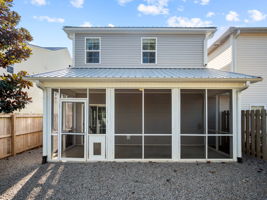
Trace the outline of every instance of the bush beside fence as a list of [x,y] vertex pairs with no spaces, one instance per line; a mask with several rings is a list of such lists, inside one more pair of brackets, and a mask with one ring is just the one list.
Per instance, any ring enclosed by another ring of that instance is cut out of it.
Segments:
[[266,110],[243,110],[241,114],[241,122],[242,144],[242,150],[245,154],[262,159],[267,160],[267,132],[266,128],[267,120],[266,116],[267,116]]
[[0,159],[3,158],[14,155],[21,152],[38,147],[42,145],[42,115],[32,115],[10,114],[0,115]]

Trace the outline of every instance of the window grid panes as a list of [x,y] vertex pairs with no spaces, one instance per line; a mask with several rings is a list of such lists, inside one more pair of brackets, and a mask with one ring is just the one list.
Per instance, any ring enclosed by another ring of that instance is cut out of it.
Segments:
[[143,38],[142,41],[142,63],[144,64],[148,63],[146,64],[152,63],[152,64],[154,63],[155,65],[156,61],[156,38]]
[[87,38],[86,41],[86,63],[100,63],[100,38]]

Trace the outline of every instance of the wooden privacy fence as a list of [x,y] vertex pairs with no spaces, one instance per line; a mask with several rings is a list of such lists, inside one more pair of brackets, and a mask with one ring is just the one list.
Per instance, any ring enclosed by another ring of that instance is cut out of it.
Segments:
[[266,114],[267,116],[266,110],[245,110],[247,111],[242,111],[241,120],[242,145],[242,147],[243,153],[262,159],[267,160],[267,134],[266,127],[267,121]]
[[0,115],[0,159],[6,157],[34,148],[38,147],[42,145],[42,115],[32,115],[10,114]]

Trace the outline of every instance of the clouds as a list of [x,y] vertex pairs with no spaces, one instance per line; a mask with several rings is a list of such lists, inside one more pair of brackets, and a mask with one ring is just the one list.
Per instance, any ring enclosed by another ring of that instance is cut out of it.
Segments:
[[199,18],[190,18],[182,17],[172,16],[174,17],[170,17],[167,21],[168,26],[175,27],[202,27],[211,26],[212,24],[212,22],[210,21],[206,21]]
[[73,7],[78,8],[82,8],[84,3],[84,0],[71,0],[70,2]]
[[[267,18],[267,14],[264,13],[258,10],[254,9],[250,10],[247,11],[248,15],[248,18],[243,20],[245,23],[258,22],[265,20]],[[228,11],[230,12],[226,15],[225,19],[228,21],[233,22],[237,22],[241,21],[239,17],[240,16],[237,12],[233,11]]]
[[196,0],[193,2],[201,5],[208,5],[210,1],[211,0]]
[[209,12],[206,14],[206,18],[207,16],[208,18],[214,16],[216,14],[213,12]]
[[233,11],[228,11],[230,12],[226,15],[225,19],[228,21],[235,22],[240,21],[239,16],[239,14],[237,12]]
[[125,5],[125,4],[130,2],[134,0],[117,0],[120,6],[121,4],[121,6]]
[[147,4],[140,4],[138,5],[137,10],[141,13],[147,15],[167,15],[169,13],[169,9],[167,8],[169,0],[145,0]]
[[248,10],[248,13],[251,20],[257,22],[257,21],[261,21],[266,19],[267,15],[263,13],[258,10],[254,9],[255,10]]
[[116,26],[112,24],[108,24],[108,27],[114,27]]
[[85,27],[92,27],[92,24],[88,21],[86,21],[80,26]]
[[50,23],[64,23],[65,20],[62,18],[58,18],[46,16],[34,16],[33,18],[40,21],[46,21]]
[[43,6],[47,4],[46,0],[31,0],[31,4],[39,6]]

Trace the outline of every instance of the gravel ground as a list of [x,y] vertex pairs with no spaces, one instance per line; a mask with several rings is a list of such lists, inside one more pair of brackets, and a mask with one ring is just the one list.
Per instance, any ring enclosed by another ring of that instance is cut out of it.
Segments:
[[37,149],[6,159],[0,160],[0,199],[158,199],[218,199],[222,200],[231,199],[239,200],[252,199],[267,199],[267,162],[262,161],[250,158],[246,158],[243,164],[235,163],[128,163],[118,163],[110,162],[102,163],[50,163],[41,166],[41,149]]

